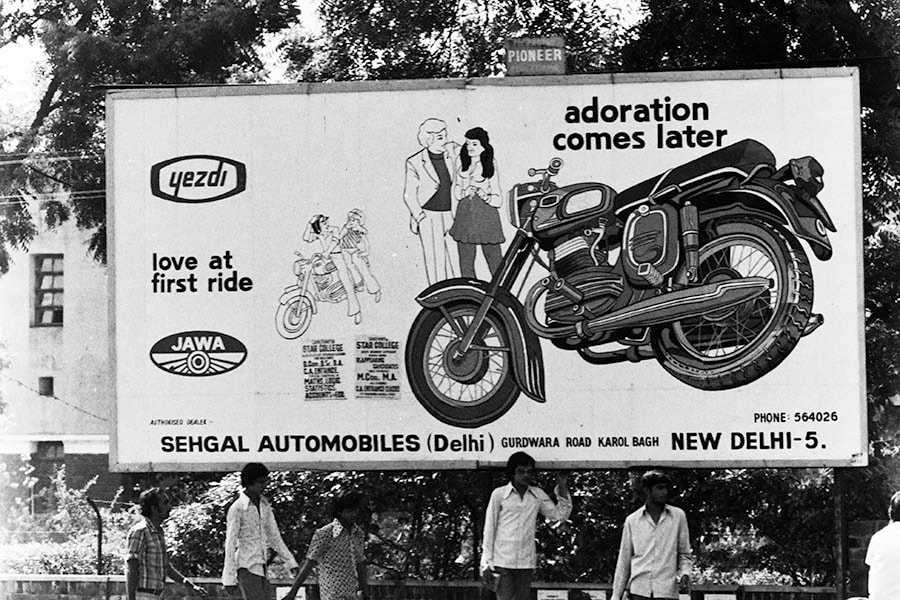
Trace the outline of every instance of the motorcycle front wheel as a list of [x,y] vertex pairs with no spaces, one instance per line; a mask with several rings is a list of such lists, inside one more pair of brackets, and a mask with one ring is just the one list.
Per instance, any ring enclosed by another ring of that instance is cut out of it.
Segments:
[[302,295],[285,304],[279,304],[276,314],[276,328],[280,336],[287,339],[295,339],[303,335],[310,325],[313,311],[311,301],[306,295]]
[[479,305],[472,303],[461,303],[436,309],[423,309],[412,324],[407,342],[405,360],[409,381],[414,395],[430,414],[445,424],[463,428],[474,428],[493,422],[507,412],[514,403],[520,391],[512,373],[510,338],[507,328],[497,315],[489,312],[469,351],[460,357],[454,356],[464,333],[476,315]]
[[[776,368],[796,346],[810,317],[813,300],[813,280],[809,260],[795,237],[778,225],[760,221],[731,221],[712,225],[713,235],[702,244],[699,253],[699,283],[704,284],[744,277],[764,277],[772,280],[772,288],[766,293],[736,306],[677,321],[653,329],[652,342],[657,359],[665,370],[681,381],[696,388],[710,390],[732,389],[753,382]],[[686,280],[683,270],[679,281],[683,284]]]

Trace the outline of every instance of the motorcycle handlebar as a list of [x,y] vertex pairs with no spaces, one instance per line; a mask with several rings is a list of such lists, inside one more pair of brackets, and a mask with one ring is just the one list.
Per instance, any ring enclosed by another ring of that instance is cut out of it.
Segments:
[[546,176],[545,178],[549,178],[558,174],[564,164],[563,160],[555,156],[549,163],[548,168],[544,169],[529,168],[527,173],[530,178],[536,175],[542,174]]

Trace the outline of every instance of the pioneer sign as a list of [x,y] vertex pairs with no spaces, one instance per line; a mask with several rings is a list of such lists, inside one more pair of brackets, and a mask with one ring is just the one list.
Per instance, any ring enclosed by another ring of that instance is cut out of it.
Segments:
[[564,38],[560,36],[546,37],[516,38],[505,40],[504,45],[506,56],[507,76],[532,75],[564,75],[566,71],[565,42]]

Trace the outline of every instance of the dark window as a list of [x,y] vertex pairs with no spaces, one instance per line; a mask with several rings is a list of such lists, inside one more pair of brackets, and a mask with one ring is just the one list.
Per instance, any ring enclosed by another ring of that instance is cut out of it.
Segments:
[[39,441],[37,444],[37,451],[33,457],[34,460],[55,462],[64,459],[65,454],[63,442],[59,441]]
[[35,255],[35,279],[34,326],[61,326],[63,322],[63,255]]
[[39,377],[38,384],[39,392],[41,396],[54,396],[54,381],[53,377]]
[[31,456],[31,462],[33,469],[30,476],[36,480],[32,488],[32,510],[36,513],[44,513],[52,508],[52,502],[50,496],[42,491],[50,487],[59,470],[65,463],[65,454],[63,441],[37,441],[35,452]]

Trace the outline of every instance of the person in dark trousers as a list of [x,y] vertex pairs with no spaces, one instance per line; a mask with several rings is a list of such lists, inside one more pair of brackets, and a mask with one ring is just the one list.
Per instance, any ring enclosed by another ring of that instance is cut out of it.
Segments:
[[269,501],[262,494],[268,482],[269,469],[259,463],[249,463],[241,470],[241,484],[244,490],[229,508],[227,515],[225,554],[222,582],[228,592],[233,595],[238,586],[244,600],[267,600],[269,596],[267,567],[273,558],[271,551],[295,574],[298,565],[293,555],[283,541]]
[[625,591],[631,600],[658,599],[677,600],[680,593],[691,593],[690,575],[692,568],[692,558],[687,520],[684,511],[667,503],[672,482],[667,475],[655,470],[644,473],[641,480],[645,498],[645,504],[625,519],[614,580],[611,600],[622,600]]
[[337,496],[332,508],[332,521],[315,532],[310,543],[305,561],[299,571],[291,588],[283,600],[294,600],[300,587],[313,569],[318,567],[318,581],[321,600],[359,600],[368,598],[367,569],[364,553],[365,532],[359,524],[363,506],[363,498],[359,493],[350,491]]
[[506,473],[509,480],[508,484],[493,490],[486,510],[483,536],[481,570],[484,583],[495,590],[498,600],[529,600],[532,574],[536,564],[536,552],[535,535],[537,516],[541,514],[553,521],[565,521],[571,513],[572,504],[567,485],[568,473],[557,473],[555,491],[557,502],[553,501],[543,489],[534,486],[535,460],[525,452],[515,452],[507,461]]
[[128,531],[126,549],[126,600],[158,600],[164,595],[166,576],[182,584],[196,595],[206,596],[206,591],[189,580],[170,564],[162,524],[170,514],[171,504],[167,495],[156,486],[142,492],[139,497],[139,503],[142,519]]

